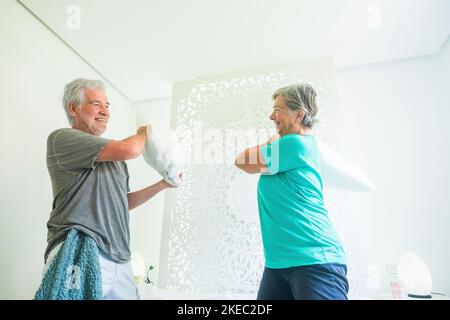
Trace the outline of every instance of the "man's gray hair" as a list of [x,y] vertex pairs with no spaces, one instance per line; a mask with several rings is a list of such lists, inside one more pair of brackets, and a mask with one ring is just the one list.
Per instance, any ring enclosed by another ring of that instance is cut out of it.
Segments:
[[95,80],[80,78],[78,78],[67,84],[65,88],[63,99],[63,107],[65,111],[70,124],[72,125],[73,121],[68,109],[70,103],[74,103],[77,107],[84,102],[84,89],[99,89],[105,92],[105,86],[103,82],[99,80]]
[[305,115],[301,123],[308,128],[312,128],[317,121],[315,117],[316,117],[318,110],[316,99],[317,94],[313,87],[309,84],[305,83],[300,83],[281,88],[276,90],[272,96],[273,101],[278,96],[282,96],[285,100],[287,105],[291,110],[296,111],[301,109],[305,111]]

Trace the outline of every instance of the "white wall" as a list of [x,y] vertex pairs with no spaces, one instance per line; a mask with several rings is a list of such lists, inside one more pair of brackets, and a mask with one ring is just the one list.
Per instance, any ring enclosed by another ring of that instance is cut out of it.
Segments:
[[[450,117],[449,71],[444,67],[444,61],[450,61],[448,40],[441,52],[431,56],[337,70],[337,81],[343,118],[342,133],[346,147],[341,151],[346,158],[360,168],[372,179],[378,188],[377,193],[346,193],[347,209],[364,240],[364,246],[367,257],[369,293],[373,298],[390,291],[386,277],[386,263],[396,263],[403,251],[412,250],[420,254],[429,265],[434,279],[433,291],[450,293],[450,283],[448,273],[450,262],[448,251],[450,223],[448,216],[450,204],[446,199],[450,184],[450,156],[449,147],[450,128],[446,123]],[[158,264],[164,193],[136,210],[132,215],[133,241],[134,249],[142,253],[147,263]],[[168,125],[170,116],[170,98],[133,104],[133,113],[141,112],[140,119],[150,120],[154,119]],[[129,162],[132,187],[143,187],[158,179],[158,175],[150,170],[142,158]]]
[[[445,55],[436,55],[338,70],[337,81],[343,115],[342,130],[346,147],[343,153],[372,179],[378,188],[378,192],[366,194],[348,194],[349,213],[354,216],[364,238],[368,264],[372,267],[371,282],[378,276],[372,272],[378,268],[381,280],[386,280],[386,263],[396,263],[400,255],[407,250],[414,250],[429,264],[433,277],[433,291],[450,293],[450,258],[448,248],[450,241],[450,226],[448,193],[450,189],[450,128],[448,124],[450,117],[449,69],[445,69],[441,56],[445,56],[449,62],[448,44]],[[373,287],[373,293],[387,290],[387,282],[382,282],[380,291]]]
[[[162,221],[163,218],[165,194],[174,190],[168,189],[158,194],[147,202],[132,211],[130,220],[131,226],[131,250],[139,252],[143,256],[147,269],[151,264],[156,268],[149,275],[150,279],[156,284],[158,279]],[[163,126],[170,127],[171,98],[165,98],[138,102],[132,104],[132,108],[133,130],[141,125],[150,124],[155,122]],[[141,189],[150,185],[162,179],[160,175],[146,163],[143,157],[139,157],[135,159],[127,161],[130,175],[130,186],[133,191]]]
[[450,81],[450,36],[448,36],[441,49],[440,53],[440,57],[445,68],[449,81]]
[[[50,180],[46,166],[46,140],[49,133],[57,128],[69,126],[61,105],[64,84],[77,77],[101,78],[97,74],[28,12],[14,0],[1,0],[0,5],[0,130],[2,156],[1,161],[2,172],[0,210],[1,217],[0,232],[0,299],[31,299],[39,285],[43,262],[43,256],[46,245],[46,223],[51,210],[52,196]],[[111,104],[111,119],[106,137],[121,139],[129,135],[130,121],[130,107],[126,99],[107,86],[107,91]]]

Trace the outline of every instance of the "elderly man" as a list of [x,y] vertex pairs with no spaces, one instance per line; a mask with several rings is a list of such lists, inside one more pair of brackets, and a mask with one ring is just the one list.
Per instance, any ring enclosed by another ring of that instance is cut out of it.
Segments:
[[99,250],[99,262],[101,274],[102,295],[103,299],[139,299],[138,292],[133,280],[130,257],[129,211],[144,203],[159,192],[171,186],[163,180],[144,189],[134,192],[129,192],[128,173],[127,166],[125,161],[139,156],[142,152],[147,139],[146,127],[139,128],[136,134],[120,141],[112,140],[100,137],[106,131],[110,114],[109,104],[102,81],[83,79],[76,79],[65,86],[63,105],[72,128],[60,128],[49,135],[47,143],[47,165],[51,179],[54,199],[51,213],[47,224],[48,230],[48,245],[45,253],[46,269],[61,247],[70,229],[75,229],[93,239]]

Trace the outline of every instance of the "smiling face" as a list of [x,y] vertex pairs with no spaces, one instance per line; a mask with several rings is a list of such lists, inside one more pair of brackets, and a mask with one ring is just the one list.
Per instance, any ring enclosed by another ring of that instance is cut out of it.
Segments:
[[82,103],[78,106],[71,104],[69,106],[69,111],[73,121],[72,127],[94,135],[101,136],[106,130],[110,114],[109,109],[109,103],[104,91],[97,89],[84,89],[84,98]]
[[270,116],[270,120],[274,121],[279,135],[282,136],[299,131],[300,126],[301,116],[298,111],[294,111],[289,108],[286,103],[284,97],[280,95],[275,97],[273,111]]

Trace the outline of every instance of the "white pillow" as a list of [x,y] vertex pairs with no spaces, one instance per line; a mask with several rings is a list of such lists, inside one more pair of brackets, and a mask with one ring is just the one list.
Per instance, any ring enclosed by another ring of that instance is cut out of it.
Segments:
[[176,135],[170,128],[155,124],[147,125],[148,139],[144,149],[143,154],[145,161],[161,175],[164,179],[164,180],[173,185],[178,186],[182,183],[182,173],[184,172],[185,160],[181,144],[180,144]]
[[338,153],[316,137],[317,144],[320,155],[322,179],[325,187],[351,191],[377,191],[371,180],[363,173]]

